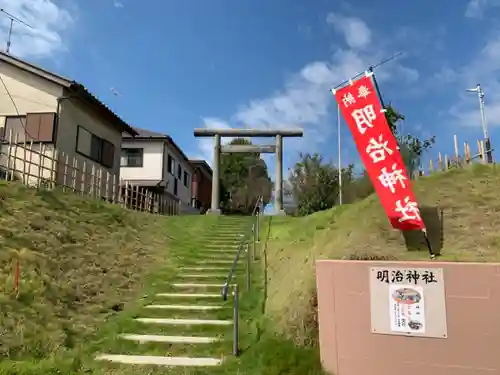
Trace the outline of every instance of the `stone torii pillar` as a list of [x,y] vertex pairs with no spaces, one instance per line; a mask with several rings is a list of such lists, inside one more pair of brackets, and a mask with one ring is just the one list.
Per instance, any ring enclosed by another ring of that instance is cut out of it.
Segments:
[[[259,153],[276,153],[276,158],[275,200],[275,207],[278,214],[284,214],[283,205],[283,137],[303,137],[303,130],[299,129],[261,129],[215,129],[199,128],[194,130],[194,137],[213,137],[214,141],[212,192],[211,208],[207,212],[207,214],[220,214],[220,153],[248,152]],[[238,138],[259,137],[276,137],[276,145],[226,145],[221,147],[221,137],[234,137]]]

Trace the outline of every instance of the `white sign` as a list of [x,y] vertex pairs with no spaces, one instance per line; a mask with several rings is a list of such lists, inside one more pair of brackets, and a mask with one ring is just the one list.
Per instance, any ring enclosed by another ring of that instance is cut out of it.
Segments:
[[425,317],[425,305],[424,290],[421,286],[406,284],[391,284],[388,289],[390,322],[390,329],[395,332],[410,333],[425,333],[426,326]]

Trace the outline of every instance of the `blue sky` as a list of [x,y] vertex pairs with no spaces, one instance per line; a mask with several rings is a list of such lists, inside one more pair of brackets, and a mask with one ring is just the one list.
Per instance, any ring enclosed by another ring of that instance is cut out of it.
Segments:
[[[376,70],[384,100],[391,103],[406,116],[402,131],[421,136],[437,135],[437,144],[428,156],[436,158],[438,151],[451,154],[453,147],[453,134],[458,134],[460,143],[482,138],[477,98],[463,89],[482,83],[486,94],[488,122],[493,145],[500,146],[500,0],[452,0],[408,2],[392,0],[379,1],[355,0],[347,2],[328,0],[212,0],[150,0],[140,1],[123,0],[0,0],[0,7],[32,24],[33,30],[15,26],[12,44],[12,53],[81,82],[132,125],[170,134],[188,156],[210,158],[210,140],[194,139],[194,127],[258,127],[262,128],[301,127],[305,132],[305,138],[286,141],[285,148],[286,167],[291,167],[297,159],[298,152],[319,152],[334,160],[337,152],[336,107],[329,88],[400,50],[405,55]],[[343,124],[343,161],[359,163],[349,130]],[[2,18],[0,40],[5,40],[7,20]],[[265,158],[274,171],[274,157]],[[111,87],[120,94],[114,96]]]

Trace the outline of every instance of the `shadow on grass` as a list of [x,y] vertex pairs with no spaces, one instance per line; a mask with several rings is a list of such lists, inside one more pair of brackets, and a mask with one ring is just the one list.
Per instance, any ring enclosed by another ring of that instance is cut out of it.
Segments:
[[[440,255],[444,244],[444,217],[443,210],[436,206],[432,207],[426,206],[422,206],[420,210],[422,218],[426,226],[428,240],[434,254]],[[415,230],[417,231],[404,231],[403,234],[407,251],[428,251],[428,245],[423,232]]]

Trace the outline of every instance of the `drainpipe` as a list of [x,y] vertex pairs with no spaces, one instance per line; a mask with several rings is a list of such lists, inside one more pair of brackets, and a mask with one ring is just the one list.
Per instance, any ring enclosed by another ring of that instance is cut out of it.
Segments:
[[57,101],[56,113],[55,126],[55,133],[54,147],[58,146],[57,145],[57,138],[59,127],[59,122],[61,106],[61,102],[64,100],[72,98],[72,96],[61,96],[56,99]]

